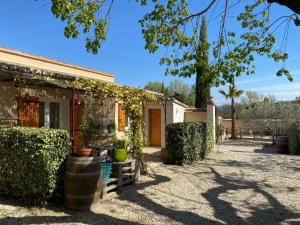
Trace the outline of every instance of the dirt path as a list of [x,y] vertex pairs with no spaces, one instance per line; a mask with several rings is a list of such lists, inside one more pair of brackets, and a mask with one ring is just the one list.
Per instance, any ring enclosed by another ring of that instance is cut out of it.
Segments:
[[274,154],[274,149],[257,145],[243,142],[241,143],[225,143],[220,146],[219,151],[215,151],[206,159],[189,167],[185,167],[156,164],[151,168],[150,176],[144,176],[139,184],[112,198],[106,199],[96,205],[92,212],[74,213],[63,209],[53,208],[40,209],[35,207],[30,209],[20,206],[16,206],[4,201],[0,201],[0,224],[135,224],[214,224],[218,225],[253,224],[267,225],[278,224],[289,224],[293,225],[300,224],[300,157]]

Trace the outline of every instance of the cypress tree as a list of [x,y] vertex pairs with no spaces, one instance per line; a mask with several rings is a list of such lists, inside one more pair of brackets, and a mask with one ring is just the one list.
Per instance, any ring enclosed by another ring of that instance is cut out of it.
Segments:
[[205,15],[204,17],[203,15],[200,29],[199,42],[198,46],[196,50],[196,81],[195,102],[195,107],[198,108],[206,108],[208,100],[209,100],[210,96],[210,89],[211,83],[209,78],[209,74],[208,57],[209,44],[207,41],[207,29]]

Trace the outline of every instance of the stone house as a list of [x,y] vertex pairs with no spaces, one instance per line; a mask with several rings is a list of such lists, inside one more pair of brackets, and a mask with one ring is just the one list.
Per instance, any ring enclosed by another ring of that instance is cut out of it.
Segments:
[[[37,78],[42,75],[48,76],[50,75],[57,78],[61,77],[72,80],[77,78],[88,79],[95,79],[99,81],[113,83],[115,79],[113,75],[98,71],[61,62],[46,58],[4,48],[0,48],[0,125],[14,125],[34,127],[40,127],[64,129],[70,132],[72,136],[76,137],[80,143],[79,126],[79,118],[83,110],[85,97],[78,91],[74,92],[73,87],[67,84],[43,80]],[[92,99],[91,101],[95,109],[94,114],[95,120],[98,125],[98,136],[99,144],[104,144],[108,139],[105,129],[108,124],[114,121],[115,117],[115,103],[114,99]],[[72,103],[72,98],[74,98],[74,106]],[[23,80],[27,82],[22,84]]]

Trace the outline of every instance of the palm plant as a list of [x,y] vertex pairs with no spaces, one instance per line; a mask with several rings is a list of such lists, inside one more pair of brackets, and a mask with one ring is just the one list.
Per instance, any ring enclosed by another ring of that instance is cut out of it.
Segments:
[[226,99],[231,99],[231,117],[232,121],[231,134],[231,139],[235,139],[236,138],[235,127],[235,114],[236,110],[235,107],[235,103],[234,99],[240,97],[242,95],[243,91],[244,90],[239,89],[238,90],[234,84],[230,84],[229,87],[228,92],[227,94],[224,90],[220,90],[219,93],[223,95]]

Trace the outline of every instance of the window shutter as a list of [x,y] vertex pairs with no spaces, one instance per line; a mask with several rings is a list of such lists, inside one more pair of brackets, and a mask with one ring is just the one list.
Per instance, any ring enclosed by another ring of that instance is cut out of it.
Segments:
[[[84,138],[81,132],[80,127],[81,119],[83,115],[84,111],[84,104],[79,104],[77,100],[76,99],[75,106],[75,111],[74,126],[74,145],[73,147],[75,152],[77,152],[83,147],[84,143]],[[72,99],[70,103],[71,108],[70,113],[71,113],[70,118],[72,117],[72,109],[73,105],[72,104]],[[72,134],[72,129],[70,131]],[[73,122],[71,121],[70,121],[71,123]]]
[[118,104],[118,130],[121,131],[125,131],[126,122],[125,117],[125,111],[122,104]]
[[20,96],[17,98],[18,102],[18,110],[19,124],[20,126],[33,127],[39,127],[39,104],[38,97],[32,96]]

